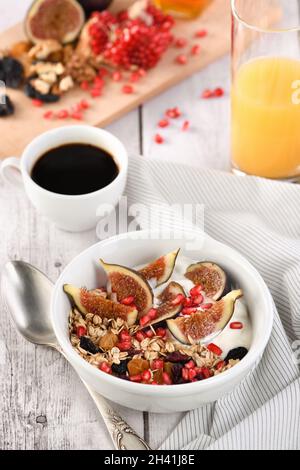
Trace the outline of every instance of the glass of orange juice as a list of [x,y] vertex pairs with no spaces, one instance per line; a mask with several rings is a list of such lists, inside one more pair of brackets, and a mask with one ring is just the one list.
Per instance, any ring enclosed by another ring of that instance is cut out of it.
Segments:
[[233,167],[235,172],[275,179],[300,181],[300,2],[296,0],[232,0],[233,29],[232,34],[232,90],[231,94],[232,110],[232,125],[231,134]]

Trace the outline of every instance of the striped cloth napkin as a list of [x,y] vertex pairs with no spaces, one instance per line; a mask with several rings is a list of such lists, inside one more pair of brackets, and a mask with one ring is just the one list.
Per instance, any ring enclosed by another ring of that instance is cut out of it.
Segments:
[[[300,186],[251,177],[237,177],[229,174],[158,161],[132,157],[130,161],[130,167],[127,194],[129,204],[139,203],[144,204],[204,203],[205,209],[205,231],[214,238],[240,251],[261,273],[274,298],[275,322],[270,342],[259,365],[232,393],[216,402],[188,413],[163,444],[160,449],[212,450],[216,449],[295,450],[300,448],[300,273]],[[141,228],[149,228],[147,220],[140,218]]]

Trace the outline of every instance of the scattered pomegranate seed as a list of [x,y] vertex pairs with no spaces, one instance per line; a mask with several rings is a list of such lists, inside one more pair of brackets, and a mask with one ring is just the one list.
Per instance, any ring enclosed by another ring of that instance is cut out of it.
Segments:
[[69,111],[64,109],[59,111],[58,110],[57,117],[60,119],[65,119],[69,117]]
[[129,332],[129,331],[124,329],[124,330],[121,331],[119,336],[122,343],[124,340],[125,342],[129,341],[127,342],[131,341],[131,336]]
[[163,119],[159,121],[158,126],[161,128],[165,128],[169,126],[170,124],[169,120],[165,119]]
[[171,301],[172,305],[176,306],[182,304],[185,299],[185,296],[182,294],[178,294],[175,299]]
[[207,304],[202,304],[201,307],[201,309],[206,310],[208,310],[212,308],[213,307],[213,303],[205,303]]
[[147,330],[145,334],[146,334],[146,337],[151,338],[153,338],[155,334],[154,333],[152,329],[148,329],[150,330]]
[[157,309],[153,308],[149,310],[147,314],[147,315],[151,321],[152,320],[153,320],[157,318]]
[[130,77],[130,81],[133,83],[135,83],[139,81],[141,77],[139,73],[137,72],[133,72]]
[[134,93],[134,88],[130,85],[124,85],[122,88],[122,92],[125,94],[130,94]]
[[172,385],[172,381],[168,373],[167,372],[163,372],[162,376],[163,378],[164,384],[167,385]]
[[182,314],[185,315],[192,315],[192,314],[197,312],[197,309],[193,307],[185,307],[184,309],[183,307]]
[[118,82],[121,81],[123,77],[121,72],[119,71],[115,71],[112,75],[112,79],[114,82]]
[[199,284],[200,285],[197,285],[190,290],[190,294],[192,297],[196,297],[196,296],[200,295],[203,290],[203,286]]
[[142,342],[145,338],[145,336],[143,332],[142,331],[138,331],[135,336],[135,339],[136,337],[137,341]]
[[187,119],[186,122],[185,120],[182,126],[182,131],[187,131],[190,127],[190,123]]
[[81,109],[84,110],[85,110],[90,108],[90,104],[87,100],[83,99],[82,99],[79,104]]
[[192,381],[197,375],[197,373],[195,369],[192,369],[188,371],[188,375],[189,379],[190,380]]
[[142,375],[141,373],[142,381],[149,382],[151,378],[151,373],[149,369],[144,371],[143,371]]
[[206,37],[208,33],[207,30],[203,29],[202,30],[198,30],[195,34],[195,37],[199,38],[203,38]]
[[182,372],[182,378],[187,381],[189,380],[189,370],[185,368],[183,368],[181,374]]
[[195,56],[200,54],[201,52],[201,46],[199,45],[194,45],[193,47],[192,45],[191,51],[191,55]]
[[242,322],[234,322],[230,323],[230,328],[234,330],[238,330],[243,329],[244,326]]
[[164,139],[160,134],[156,134],[155,137],[155,142],[158,144],[162,144],[164,143]]
[[127,297],[122,300],[121,301],[120,303],[124,305],[128,305],[126,306],[133,304],[135,300],[136,299],[132,296],[129,296]]
[[141,374],[137,374],[139,375],[131,376],[130,379],[131,381],[136,382],[141,382],[142,380],[142,376]]
[[38,107],[42,107],[44,103],[42,103],[44,102],[38,99],[32,99],[32,102],[33,106]]
[[143,316],[140,320],[140,324],[142,327],[146,325],[146,324],[150,322],[150,317],[149,319],[148,315]]
[[83,326],[78,326],[76,330],[76,333],[79,338],[82,336],[85,336],[87,332],[87,329]]
[[138,74],[141,76],[139,77],[144,77],[145,76],[147,72],[143,69],[139,69],[138,72]]
[[131,341],[123,341],[118,343],[117,343],[116,347],[119,348],[120,351],[123,352],[130,350],[132,345]]
[[83,116],[81,112],[75,111],[71,114],[72,119],[78,120],[82,120],[83,118]]
[[174,44],[176,48],[182,48],[186,47],[187,43],[187,40],[184,38],[178,38],[176,39]]
[[49,111],[51,110],[47,111],[46,111],[43,116],[45,120],[46,119],[51,119],[55,116],[54,115],[53,111]]
[[221,356],[223,352],[221,348],[219,348],[216,344],[212,343],[210,343],[207,347],[208,350],[212,352],[218,356]]
[[98,75],[101,79],[102,78],[109,75],[109,72],[106,68],[102,67],[98,70]]
[[93,88],[91,91],[91,95],[93,98],[100,97],[102,94],[102,90],[97,88]]
[[177,59],[175,59],[178,64],[183,65],[187,64],[187,62],[188,60],[186,55],[182,54],[180,54],[180,55],[175,58]]
[[90,85],[88,81],[83,81],[82,83],[81,81],[80,88],[85,91],[89,90],[90,86]]
[[106,362],[102,362],[99,366],[99,369],[104,372],[108,374],[111,374],[112,372],[111,368]]
[[195,306],[199,306],[203,302],[204,298],[202,294],[200,294],[197,296],[192,298],[193,303]]
[[165,114],[166,114],[166,116],[172,119],[176,119],[180,117],[182,114],[178,107],[173,107],[175,108],[168,109]]
[[151,385],[159,385],[158,382],[154,381],[153,382],[152,380]]
[[159,327],[156,331],[156,335],[162,338],[164,338],[165,337],[167,332],[165,328],[161,327]]
[[97,76],[96,76],[94,80],[93,84],[95,88],[101,88],[99,89],[103,88],[103,87],[105,83],[103,79],[101,77]]
[[221,361],[216,365],[216,369],[218,370],[220,370],[226,365],[225,361]]
[[189,362],[185,364],[185,368],[190,369],[194,369],[196,365],[194,361],[192,360],[189,361]]
[[207,379],[211,377],[211,373],[209,369],[205,367],[202,367],[201,370],[201,374],[205,377],[203,378]]
[[164,367],[164,361],[160,359],[155,359],[154,361],[153,359],[152,366],[152,370],[163,369]]
[[225,92],[223,88],[219,87],[215,89],[213,93],[215,97],[220,97],[224,96]]
[[186,307],[191,307],[193,305],[193,301],[192,301],[191,297],[186,297],[183,304],[185,308]]
[[208,89],[207,89],[203,91],[202,96],[201,94],[202,99],[210,99],[214,97],[214,92],[212,90]]

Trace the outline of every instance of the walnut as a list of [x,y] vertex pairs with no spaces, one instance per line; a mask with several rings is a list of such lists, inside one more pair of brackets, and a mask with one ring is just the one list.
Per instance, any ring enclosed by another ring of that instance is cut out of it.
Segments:
[[90,65],[87,58],[77,53],[73,53],[73,54],[69,61],[66,65],[66,74],[71,76],[73,80],[79,83],[84,82],[82,81],[87,81],[91,82],[95,78],[97,74],[95,69]]
[[74,82],[71,76],[66,76],[61,80],[59,84],[59,88],[61,92],[65,92],[73,88],[74,86]]
[[56,75],[60,75],[64,74],[65,70],[64,64],[60,63],[56,63],[56,64],[49,62],[39,62],[37,63],[32,65],[31,68],[31,73],[35,73],[39,75],[49,73],[55,73]]
[[55,40],[49,39],[50,40],[41,41],[33,47],[30,50],[28,54],[31,58],[40,60],[44,60],[48,58],[51,54],[58,52],[62,50],[62,46],[59,42]]
[[50,90],[51,86],[50,84],[40,79],[34,79],[36,80],[32,80],[31,84],[39,93],[44,94],[48,94]]
[[42,80],[52,85],[52,84],[56,83],[57,79],[57,75],[53,72],[49,72],[41,74],[40,73],[39,78]]

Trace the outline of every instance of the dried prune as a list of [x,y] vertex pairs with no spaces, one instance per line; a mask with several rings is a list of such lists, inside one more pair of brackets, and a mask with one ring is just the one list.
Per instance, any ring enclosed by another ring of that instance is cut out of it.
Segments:
[[80,341],[80,347],[88,352],[92,354],[96,354],[100,352],[100,350],[89,338],[85,336],[81,336]]
[[239,347],[231,350],[226,357],[225,360],[227,362],[230,360],[241,360],[247,355],[248,351],[247,349],[243,347]]
[[20,87],[23,81],[24,77],[24,69],[22,64],[17,60],[13,58],[9,57],[5,57],[0,60],[0,80],[4,82],[6,86],[12,88],[16,89]]
[[119,376],[123,376],[126,375],[127,369],[127,365],[130,359],[127,359],[122,361],[121,360],[120,364],[112,364],[112,371]]
[[30,82],[29,80],[25,85],[24,87],[24,91],[27,96],[32,99],[37,99],[46,103],[54,103],[60,100],[60,96],[52,93],[44,94],[41,93],[34,88]]
[[1,97],[1,94],[0,97],[0,117],[6,117],[12,115],[14,112],[14,106],[12,102],[8,96],[6,95]]
[[172,371],[172,376],[173,382],[174,384],[178,384],[182,383],[182,373],[183,365],[179,363],[175,363],[177,364],[173,364]]
[[165,359],[167,362],[178,363],[182,362],[183,363],[189,362],[191,359],[191,357],[183,354],[178,351],[176,351],[167,355]]

